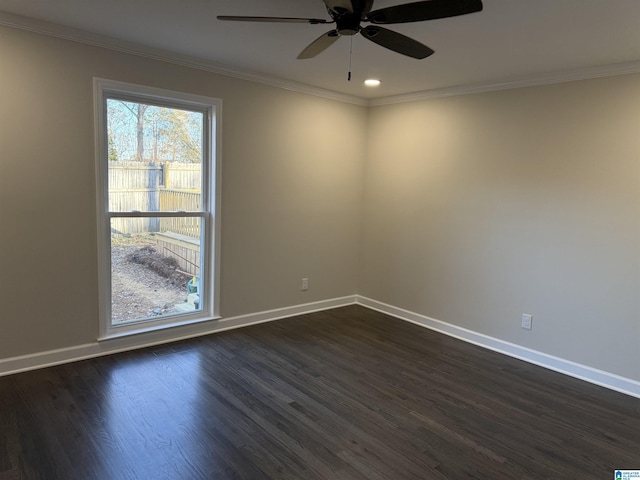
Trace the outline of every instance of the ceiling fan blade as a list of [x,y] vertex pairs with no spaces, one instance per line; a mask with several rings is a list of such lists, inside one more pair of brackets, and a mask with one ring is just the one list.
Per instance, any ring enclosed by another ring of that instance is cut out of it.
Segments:
[[415,22],[451,17],[461,15],[482,11],[483,7],[482,0],[424,0],[418,2],[403,4],[373,11],[366,15],[366,20],[375,24],[389,24]]
[[332,30],[319,37],[310,44],[298,55],[297,59],[307,59],[312,58],[316,56],[322,52],[334,43],[341,35],[336,30]]
[[217,20],[230,21],[237,21],[260,22],[273,22],[296,23],[322,24],[333,23],[333,21],[323,19],[309,18],[283,17],[275,17],[253,16],[217,16]]
[[374,26],[368,26],[361,29],[360,33],[369,40],[381,46],[401,54],[418,59],[422,59],[427,57],[434,53],[433,50],[419,42],[399,33],[387,29],[382,27]]

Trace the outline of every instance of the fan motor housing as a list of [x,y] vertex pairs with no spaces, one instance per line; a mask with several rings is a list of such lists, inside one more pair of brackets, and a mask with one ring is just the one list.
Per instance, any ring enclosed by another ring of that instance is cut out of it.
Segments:
[[357,34],[360,30],[360,22],[361,20],[359,16],[354,14],[349,14],[341,17],[336,20],[337,26],[336,30],[341,34],[339,35],[351,36]]

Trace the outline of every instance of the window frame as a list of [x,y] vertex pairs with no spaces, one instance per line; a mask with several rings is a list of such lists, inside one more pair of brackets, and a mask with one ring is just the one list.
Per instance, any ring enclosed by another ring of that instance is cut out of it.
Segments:
[[[129,335],[219,319],[220,279],[220,170],[222,101],[216,98],[98,78],[94,78],[94,111],[97,214],[99,331],[98,341]],[[113,212],[109,210],[107,111],[106,105],[107,99],[114,99],[145,103],[171,108],[203,112],[202,202],[200,212]],[[112,277],[111,270],[111,218],[135,218],[156,217],[201,217],[201,228],[203,232],[203,263],[200,272],[204,287],[202,294],[202,309],[192,312],[148,318],[113,325],[111,314]]]

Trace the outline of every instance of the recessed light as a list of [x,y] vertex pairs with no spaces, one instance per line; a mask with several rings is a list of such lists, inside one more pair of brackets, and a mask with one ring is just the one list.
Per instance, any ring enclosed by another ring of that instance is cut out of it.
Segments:
[[381,80],[373,79],[368,79],[364,82],[366,86],[373,87],[379,86],[381,82],[379,81]]

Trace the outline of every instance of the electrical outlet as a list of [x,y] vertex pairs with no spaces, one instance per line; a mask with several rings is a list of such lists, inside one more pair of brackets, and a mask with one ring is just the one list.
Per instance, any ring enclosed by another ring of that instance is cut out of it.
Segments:
[[528,314],[522,314],[522,316],[521,325],[523,329],[531,330],[532,328],[532,315]]
[[306,278],[302,278],[301,283],[301,290],[303,291],[307,291],[309,287],[308,282],[309,279],[305,277]]

